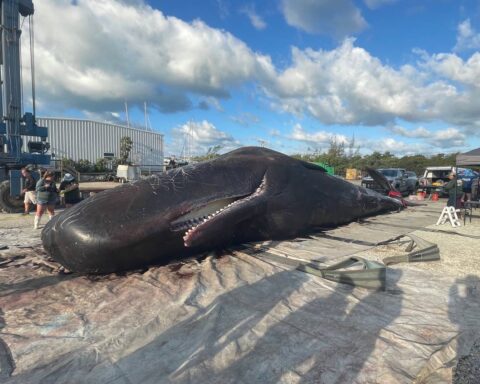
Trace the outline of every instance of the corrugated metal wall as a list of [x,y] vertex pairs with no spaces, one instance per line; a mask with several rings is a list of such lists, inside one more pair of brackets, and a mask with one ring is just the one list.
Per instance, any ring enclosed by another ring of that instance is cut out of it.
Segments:
[[[125,136],[129,136],[133,142],[133,147],[130,155],[132,163],[143,166],[163,165],[163,135],[158,133],[112,124],[87,120],[56,118],[37,118],[37,125],[48,127],[48,141],[52,152],[57,160],[66,157],[76,161],[84,159],[94,163],[100,158],[104,158],[104,153],[114,153],[115,158],[120,155],[120,139]],[[36,138],[24,138],[24,147],[29,140],[36,142]]]

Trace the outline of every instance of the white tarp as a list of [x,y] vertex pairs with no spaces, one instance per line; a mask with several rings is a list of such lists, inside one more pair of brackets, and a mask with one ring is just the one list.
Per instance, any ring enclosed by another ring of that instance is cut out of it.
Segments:
[[[334,283],[238,252],[225,252],[221,257],[210,255],[202,260],[152,268],[144,272],[91,278],[57,274],[56,265],[47,261],[32,230],[27,226],[12,230],[5,225],[0,230],[0,241],[11,248],[0,252],[0,383],[246,383],[433,383],[452,382],[452,369],[461,355],[468,354],[474,342],[480,339],[480,276],[471,267],[454,268],[457,258],[468,258],[473,265],[479,264],[480,256],[465,253],[468,247],[478,245],[478,240],[461,234],[465,232],[480,234],[480,226],[455,229],[460,235],[444,233],[439,235],[457,246],[458,256],[440,245],[443,261],[426,264],[400,264],[387,269],[387,291],[376,292]],[[372,243],[382,239],[362,234],[364,245],[321,237],[273,244],[272,248],[314,258],[320,254],[324,261],[336,261],[352,251],[377,260],[397,250],[387,246],[373,248]],[[434,222],[439,210],[430,206],[422,212],[417,209],[374,219],[370,224],[354,224],[328,233],[341,239],[361,230],[379,234],[373,228],[381,222],[415,227],[424,225],[425,218]],[[422,231],[416,233],[430,241],[439,233]],[[22,239],[30,238],[31,248],[18,248]],[[393,236],[382,228],[385,238]],[[328,247],[334,256],[328,260]]]

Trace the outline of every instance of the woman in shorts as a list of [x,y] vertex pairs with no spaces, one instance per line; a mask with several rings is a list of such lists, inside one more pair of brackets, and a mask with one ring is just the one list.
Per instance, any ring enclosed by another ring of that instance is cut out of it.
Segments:
[[36,186],[37,198],[37,209],[34,224],[34,228],[38,229],[42,215],[47,209],[50,219],[54,216],[54,212],[55,206],[57,202],[58,192],[54,179],[54,173],[47,171],[42,178],[38,181]]

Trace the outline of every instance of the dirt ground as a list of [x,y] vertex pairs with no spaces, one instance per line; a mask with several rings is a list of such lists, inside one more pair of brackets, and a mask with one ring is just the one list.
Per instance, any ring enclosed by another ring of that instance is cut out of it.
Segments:
[[[0,214],[0,382],[13,383],[243,383],[462,383],[480,383],[480,211],[474,211],[472,222],[458,228],[434,224],[445,202],[427,202],[428,206],[376,218],[342,228],[331,234],[338,237],[372,230],[382,222],[395,223],[423,239],[438,245],[442,261],[428,263],[402,264],[389,269],[389,288],[382,294],[331,282],[246,256],[236,256],[228,251],[142,271],[99,277],[64,274],[60,265],[48,258],[41,245],[40,230],[33,230],[33,215]],[[376,261],[403,252],[397,244],[358,248],[356,255]],[[293,249],[296,254],[308,254],[314,239],[278,245],[278,249]],[[325,253],[344,257],[337,243],[327,243],[324,238]]]

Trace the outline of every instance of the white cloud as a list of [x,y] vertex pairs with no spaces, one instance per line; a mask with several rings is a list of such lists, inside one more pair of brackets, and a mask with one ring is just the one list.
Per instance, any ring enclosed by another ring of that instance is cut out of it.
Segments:
[[[79,0],[75,2],[68,0],[45,0],[36,7],[36,76],[39,102],[46,100],[64,108],[74,108],[86,110],[111,110],[123,104],[123,100],[128,99],[130,104],[141,105],[146,100],[164,112],[183,110],[193,107],[190,94],[220,97],[228,97],[230,88],[273,71],[269,58],[252,52],[247,45],[227,32],[211,28],[199,20],[188,23],[174,17],[167,17],[159,11],[140,1],[121,2],[114,0]],[[28,68],[28,61],[25,57],[24,64]]]
[[200,109],[208,109],[213,108],[219,112],[223,112],[224,110],[218,98],[210,96],[208,96],[200,99],[199,106]]
[[432,136],[432,132],[427,129],[423,127],[419,127],[412,130],[409,130],[403,127],[396,125],[388,127],[389,130],[394,133],[401,136],[411,138],[428,138]]
[[360,148],[360,153],[364,154],[368,153],[377,152],[383,153],[388,151],[396,156],[401,156],[418,154],[431,155],[439,152],[439,149],[431,143],[423,140],[417,140],[414,142],[408,142],[391,137],[382,137],[374,139],[355,138],[355,146]]
[[480,53],[473,54],[468,60],[464,61],[455,55],[440,54],[429,56],[422,52],[418,66],[406,65],[396,69],[386,65],[362,48],[355,46],[353,39],[346,39],[341,45],[331,51],[292,48],[292,64],[277,76],[274,82],[263,87],[276,107],[286,112],[299,115],[307,114],[326,124],[384,125],[393,123],[398,119],[414,122],[424,122],[439,120],[460,127],[478,126],[480,121],[480,110],[477,102],[480,96]]
[[194,155],[201,155],[207,153],[208,149],[213,147],[220,146],[221,148],[221,152],[226,152],[238,147],[241,145],[234,137],[227,133],[218,129],[211,123],[205,120],[201,121],[190,121],[173,129],[172,132],[174,141],[171,147],[175,148],[177,153],[182,151],[181,149],[187,146],[190,148],[190,152]]
[[[308,113],[324,123],[357,124],[373,125],[384,124],[398,116],[407,119],[413,114],[421,115],[430,99],[422,97],[420,86],[415,80],[416,70],[407,66],[397,70],[382,64],[380,60],[372,56],[364,49],[354,46],[354,39],[346,39],[337,49],[327,51],[307,49],[302,51],[297,48],[292,49],[293,64],[277,76],[277,82],[266,90],[278,103],[281,108],[291,113]],[[434,90],[439,97],[444,90],[438,85]]]
[[466,19],[466,20],[459,24],[457,31],[457,39],[456,44],[454,48],[455,51],[469,50],[480,49],[480,34],[473,29],[471,25],[470,19]]
[[280,130],[276,129],[270,129],[269,131],[269,135],[273,137],[280,137],[281,135],[281,134]]
[[460,131],[456,128],[449,128],[434,132],[431,138],[432,145],[442,148],[460,147],[465,145],[466,135]]
[[298,141],[306,143],[318,148],[328,146],[334,139],[337,143],[341,143],[348,144],[348,139],[343,135],[336,134],[331,132],[321,131],[309,132],[305,131],[301,124],[297,123],[292,129],[291,133],[286,136],[289,139]]
[[[270,132],[271,136],[287,139],[293,153],[311,150],[323,152],[327,151],[331,144],[333,139],[339,144],[344,144],[347,151],[349,147],[351,140],[344,135],[340,135],[336,133],[320,130],[312,132],[308,132],[298,123],[293,127],[291,132],[285,135],[276,130]],[[360,137],[355,137],[354,147],[359,148],[360,152],[364,154],[376,151],[381,152],[390,152],[398,156],[409,155],[417,153],[422,153],[429,154],[438,152],[432,143],[422,141],[410,143],[390,137],[374,139],[368,139]],[[308,146],[302,149],[293,143],[300,143]]]
[[334,37],[340,39],[361,31],[367,27],[367,23],[362,16],[360,10],[355,6],[351,0],[282,0],[281,8],[288,24],[295,27],[310,33],[326,34]]
[[262,30],[266,28],[267,26],[266,22],[265,22],[261,16],[257,13],[253,4],[251,4],[244,7],[240,10],[240,12],[245,14],[249,19],[252,25],[258,30]]
[[480,88],[480,52],[475,52],[465,61],[455,54],[444,53],[436,54],[429,56],[424,56],[424,61],[421,65],[433,73],[443,78],[448,81],[458,82],[470,87]]
[[223,0],[216,0],[220,18],[223,19],[227,18],[228,17],[230,13],[227,3]]
[[[265,93],[256,93],[256,97],[265,98],[278,110],[299,115],[308,115],[325,124],[381,125],[394,124],[398,119],[418,123],[441,121],[455,127],[461,133],[470,132],[478,135],[480,127],[480,53],[476,52],[464,59],[453,53],[428,54],[420,51],[418,63],[397,68],[389,66],[359,46],[350,37],[332,50],[320,50],[292,48],[292,62],[281,70],[274,67],[270,57],[253,52],[247,45],[226,31],[211,28],[199,20],[189,23],[174,17],[168,17],[139,0],[76,0],[44,0],[36,6],[36,59],[37,103],[39,114],[76,109],[91,114],[109,114],[122,109],[126,98],[131,108],[142,107],[144,102],[165,113],[198,107],[222,109],[220,102],[229,96],[231,90],[253,82]],[[282,0],[282,8],[286,19],[308,28],[318,25],[328,29],[322,17],[328,17],[351,29],[354,15],[361,17],[351,1]],[[29,89],[28,78],[29,69],[28,50],[23,47],[25,89]],[[465,21],[460,37],[479,36]],[[337,14],[339,9],[346,9],[342,16]]]
[[376,9],[381,7],[382,6],[392,4],[398,0],[364,0],[364,1],[368,8],[372,9]]
[[[386,128],[391,132],[399,136],[411,139],[415,139],[415,141],[406,141],[393,137],[368,138],[355,136],[354,141],[354,147],[359,149],[362,154],[369,153],[376,151],[381,152],[389,152],[398,156],[411,155],[421,153],[427,155],[446,151],[461,147],[465,145],[466,135],[456,128],[448,128],[440,130],[430,130],[421,126],[412,130],[397,125]],[[347,149],[351,142],[351,138],[335,133],[323,130],[319,130],[312,132],[307,132],[301,125],[297,123],[293,127],[290,133],[284,134],[277,130],[271,130],[270,135],[274,137],[279,137],[283,139],[287,139],[290,144],[297,142],[307,145],[310,150],[327,151],[333,139],[338,143],[343,143]],[[298,147],[294,145],[293,148],[297,151]]]
[[246,126],[254,125],[260,122],[260,118],[257,116],[251,113],[245,112],[246,113],[241,113],[235,116],[231,116],[231,120],[241,125]]
[[388,130],[400,136],[404,137],[417,139],[417,141],[421,140],[422,145],[427,145],[441,149],[453,147],[460,147],[465,145],[466,135],[458,129],[452,127],[439,130],[429,130],[423,127],[420,127],[410,130],[400,126],[396,125],[394,126],[388,127]]

